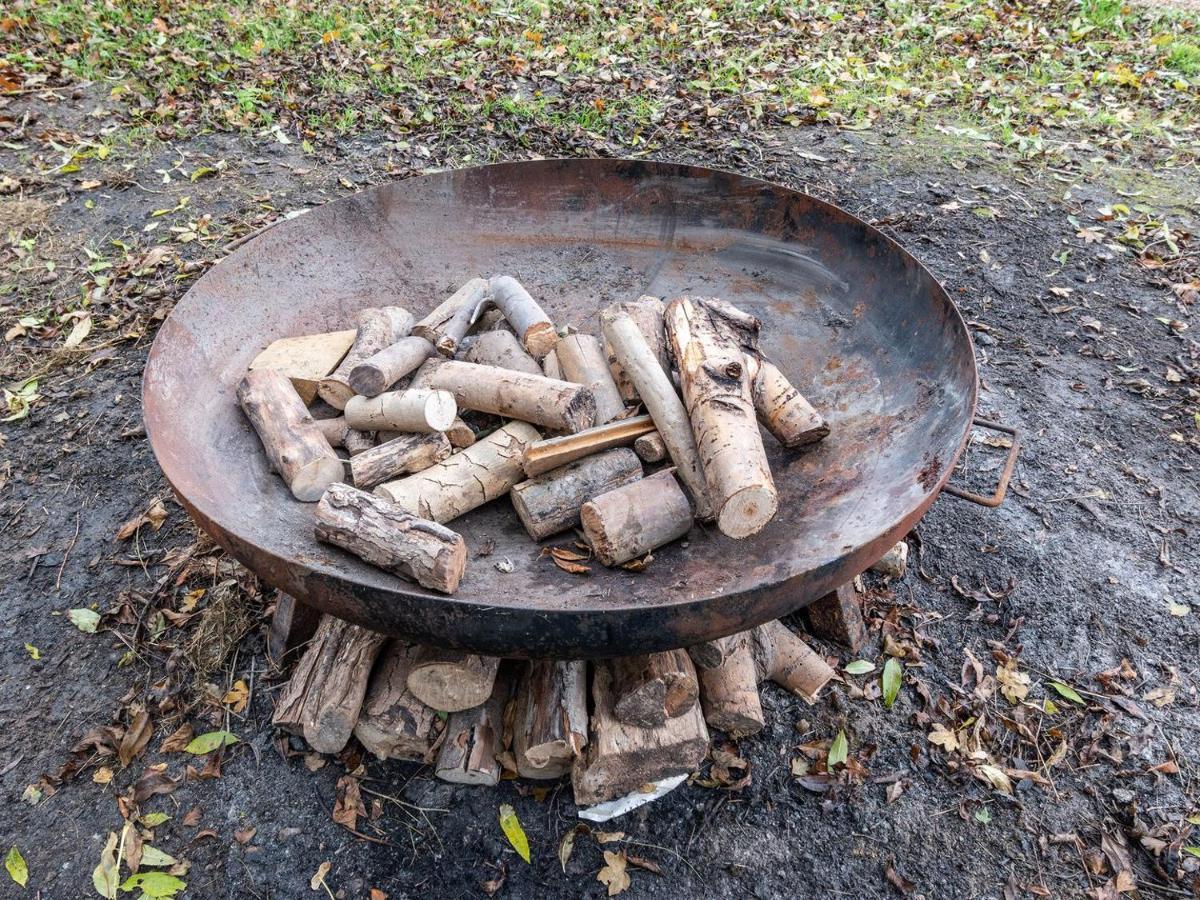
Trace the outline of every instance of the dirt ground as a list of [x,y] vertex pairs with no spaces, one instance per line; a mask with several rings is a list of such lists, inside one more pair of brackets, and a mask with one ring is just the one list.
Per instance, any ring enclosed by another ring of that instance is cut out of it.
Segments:
[[[358,836],[332,820],[337,783],[360,759],[307,759],[296,741],[278,740],[268,723],[280,679],[263,656],[263,627],[272,596],[203,545],[161,477],[140,427],[139,377],[155,324],[219,250],[218,225],[253,223],[432,165],[381,134],[306,155],[297,145],[217,134],[155,147],[134,169],[112,164],[88,190],[32,179],[0,198],[0,225],[65,247],[112,253],[110,290],[91,306],[106,339],[49,357],[32,334],[5,343],[4,384],[42,372],[32,413],[0,428],[0,725],[0,852],[18,846],[30,870],[28,888],[0,880],[0,896],[93,897],[92,872],[124,815],[169,814],[146,841],[177,858],[187,897],[321,897],[309,881],[327,861],[326,888],[337,896],[602,896],[603,850],[627,853],[632,897],[952,897],[1199,896],[1199,822],[1200,480],[1196,410],[1200,357],[1190,316],[1196,292],[1178,272],[1141,266],[1117,244],[1107,208],[1135,197],[1169,207],[1176,231],[1191,231],[1200,183],[1079,179],[916,145],[903,133],[856,134],[821,125],[660,155],[768,177],[837,203],[884,228],[929,266],[957,300],[976,337],[983,416],[1021,427],[1025,442],[1008,501],[991,511],[943,496],[911,536],[912,565],[901,582],[867,576],[871,640],[858,657],[876,663],[876,674],[844,677],[815,707],[765,688],[770,725],[759,737],[721,744],[748,764],[749,784],[730,787],[719,771],[601,828],[624,833],[606,843],[580,832],[564,866],[559,843],[579,822],[566,785],[539,792],[519,780],[490,791],[446,785],[417,765],[366,761]],[[249,611],[247,635],[194,686],[195,633],[232,608]],[[160,752],[161,742],[186,720],[199,732],[226,727],[242,739],[219,759]],[[8,115],[39,114],[38,128],[81,128],[91,97],[43,111],[31,97],[11,104]],[[125,769],[110,753],[141,707],[149,711],[153,737]],[[1004,449],[977,442],[956,479],[981,488],[993,478]],[[501,803],[512,803],[531,841],[532,864],[519,860],[496,824]],[[889,710],[879,697],[878,670],[889,652],[909,663],[899,697]],[[0,151],[0,169],[17,177],[32,170],[26,134],[19,127]],[[844,730],[854,765],[833,780],[815,777],[838,730]],[[196,233],[156,266],[141,256],[170,226]],[[557,149],[533,134],[521,145],[501,140],[487,154],[510,159]],[[119,541],[118,528],[162,499],[167,519]],[[72,626],[66,610],[93,606],[103,614],[97,634]],[[250,699],[240,714],[220,696],[241,679]],[[931,744],[928,735],[949,733],[962,747]],[[94,728],[111,725],[88,746],[70,752]],[[185,174],[203,165],[217,171],[193,181]],[[47,276],[44,289],[62,296],[64,284]],[[19,310],[0,306],[7,330]]]

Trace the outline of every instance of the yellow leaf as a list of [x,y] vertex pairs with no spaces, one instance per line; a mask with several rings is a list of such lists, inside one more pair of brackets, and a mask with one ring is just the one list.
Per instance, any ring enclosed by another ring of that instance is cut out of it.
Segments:
[[531,861],[529,845],[527,836],[512,806],[508,804],[502,804],[499,809],[499,821],[501,829],[511,845],[521,858],[527,863]]
[[1010,796],[1014,793],[1011,781],[1006,773],[998,767],[991,765],[983,764],[978,766],[973,770],[977,777],[990,783],[995,790]]
[[997,668],[996,679],[1000,685],[1002,694],[1014,705],[1020,703],[1028,694],[1031,682],[1030,676],[1017,670],[1015,660],[1011,659],[1003,665]]
[[113,771],[110,767],[102,766],[93,774],[92,779],[94,783],[101,784],[106,784],[110,783],[114,775]]
[[28,867],[18,848],[14,845],[10,849],[5,859],[5,867],[13,881],[22,887],[26,886],[28,879]]
[[240,713],[245,709],[248,699],[248,689],[244,680],[239,679],[228,692],[226,692],[222,699],[222,703],[231,706],[233,712]]
[[952,729],[948,729],[940,724],[935,724],[934,728],[928,736],[929,743],[943,747],[948,752],[953,752],[959,749],[960,745],[957,735]]
[[631,884],[631,879],[627,871],[627,858],[624,851],[617,853],[609,851],[604,851],[605,866],[598,873],[597,880],[607,886],[607,896],[614,896],[626,890]]

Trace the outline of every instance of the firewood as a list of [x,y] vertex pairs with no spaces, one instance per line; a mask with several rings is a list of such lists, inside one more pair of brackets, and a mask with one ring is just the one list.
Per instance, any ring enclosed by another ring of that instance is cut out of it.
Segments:
[[675,650],[608,660],[612,676],[613,714],[623,723],[648,728],[660,727],[666,720],[686,713],[695,706],[698,696],[698,685],[696,672],[685,650]]
[[535,428],[525,422],[511,422],[474,444],[421,472],[377,486],[374,492],[399,504],[401,508],[413,514],[443,524],[507,493],[524,475],[520,462],[525,448],[540,437]]
[[683,394],[719,529],[730,538],[746,538],[759,532],[773,517],[779,505],[750,393],[743,353],[738,344],[713,320],[715,315],[703,299],[681,296],[669,302],[665,317],[666,329],[679,369]]
[[499,782],[503,770],[496,758],[503,749],[503,729],[505,710],[513,684],[503,668],[495,680],[490,697],[478,706],[452,713],[448,718],[446,732],[435,767],[435,774],[439,779],[453,783],[493,786]]
[[491,695],[499,664],[498,658],[470,654],[453,650],[422,646],[415,656],[407,678],[407,685],[414,695],[427,705],[442,712],[455,712],[481,705]]
[[344,471],[342,463],[311,416],[286,375],[271,369],[250,371],[239,384],[236,392],[238,401],[260,438],[272,467],[283,479],[296,499],[307,502],[319,500],[327,485],[342,480]]
[[466,567],[467,551],[465,542],[459,534],[439,524],[410,515],[389,501],[344,484],[333,484],[317,506],[315,532],[317,539],[345,549],[369,563],[397,575],[412,577],[422,586],[447,593],[456,591]]
[[699,706],[654,728],[644,728],[623,723],[615,717],[611,670],[604,662],[596,664],[592,692],[594,708],[588,745],[583,756],[572,769],[572,782],[576,805],[583,806],[603,802],[639,789],[645,784],[696,770],[708,751],[709,737]]
[[556,350],[552,349],[543,359],[541,362],[543,373],[548,377],[558,380],[565,380],[558,359]]
[[660,434],[656,431],[641,436],[634,440],[633,449],[640,459],[646,463],[654,463],[659,462],[667,458],[668,452]]
[[513,505],[522,523],[532,538],[537,541],[578,525],[580,521],[580,507],[590,499],[642,478],[642,467],[636,455],[627,448],[617,448],[579,460],[515,485],[510,492]]
[[845,645],[852,652],[856,652],[866,642],[867,632],[863,617],[861,602],[851,581],[813,602],[803,610],[809,633],[827,640]]
[[691,646],[687,648],[690,657],[697,668],[710,669],[720,666],[732,651],[735,640],[731,637],[723,637]]
[[273,342],[255,357],[248,367],[250,371],[270,370],[280,372],[291,380],[293,386],[305,405],[312,403],[316,397],[320,381],[333,371],[348,352],[354,340],[355,330],[350,330],[283,338]]
[[331,447],[342,447],[348,432],[351,430],[343,415],[329,418],[315,419],[314,422]]
[[358,455],[374,448],[376,444],[376,432],[347,428],[342,444],[352,459]]
[[507,330],[493,330],[484,332],[476,337],[470,345],[461,355],[462,361],[543,376],[542,367],[527,353],[513,333]]
[[420,433],[445,432],[451,425],[459,412],[453,396],[449,391],[416,389],[386,392],[373,397],[355,396],[348,401],[345,407],[345,417],[350,427],[366,431],[383,430]]
[[636,416],[591,428],[574,434],[538,441],[530,445],[524,452],[523,465],[526,475],[534,477],[579,459],[613,448],[632,444],[636,438],[654,430],[654,424],[649,416]]
[[726,638],[723,657],[717,666],[706,666],[700,663],[692,650],[700,682],[700,696],[704,717],[709,726],[735,736],[749,735],[759,731],[766,725],[758,690],[758,675],[753,649],[753,637],[749,631]]
[[672,470],[665,470],[596,497],[582,506],[580,514],[584,533],[588,542],[599,561],[609,566],[622,564],[687,534],[693,522],[690,504],[675,478]]
[[276,602],[267,637],[267,655],[275,666],[282,667],[288,662],[288,658],[311,640],[321,619],[321,613],[314,608],[295,599],[292,595],[280,591],[276,592]]
[[752,399],[758,419],[785,448],[793,449],[820,441],[829,434],[829,427],[823,418],[771,362],[762,357],[746,354],[745,359],[752,392]]
[[590,390],[582,385],[550,379],[544,376],[458,361],[443,361],[418,373],[421,377],[421,386],[450,392],[461,408],[479,411],[516,419],[555,430],[574,433],[593,426],[596,413],[595,400]]
[[558,337],[553,324],[544,311],[517,280],[509,276],[497,276],[490,279],[491,302],[502,311],[526,350],[537,360],[543,359],[549,351],[555,347]]
[[440,433],[427,434],[403,434],[351,457],[350,470],[354,485],[360,489],[367,490],[387,481],[424,470],[450,456],[452,447],[447,435]]
[[586,386],[591,390],[596,402],[595,424],[602,424],[612,420],[625,411],[625,403],[614,381],[599,341],[590,334],[573,334],[559,340],[555,350],[561,370],[565,380]]
[[456,417],[445,433],[454,449],[463,449],[472,446],[476,440],[475,431],[460,417]]
[[436,711],[416,698],[408,688],[407,681],[418,648],[399,640],[391,640],[381,653],[374,669],[361,711],[353,733],[365,749],[380,759],[399,759],[431,763],[445,733],[445,722]]
[[628,315],[619,311],[607,310],[602,318],[605,338],[623,369],[636,388],[644,405],[654,422],[679,473],[680,478],[695,504],[697,518],[704,521],[714,518],[713,508],[688,414],[653,349],[649,346],[634,320]]
[[[663,324],[664,304],[659,297],[644,295],[635,301],[616,304],[601,312],[601,324],[608,317],[618,312],[628,315],[641,333],[652,354],[664,372],[669,373],[670,367]],[[637,388],[623,368],[606,336],[605,341],[605,351],[610,370],[623,400],[629,403],[636,402],[639,398]]]
[[358,394],[369,397],[382,393],[405,376],[414,371],[437,352],[431,342],[419,336],[410,335],[362,361],[351,370],[348,380],[351,387]]
[[888,552],[871,566],[871,570],[893,579],[904,578],[909,550],[906,542],[902,541],[893,546]]
[[754,654],[760,680],[770,680],[800,697],[810,704],[815,702],[821,690],[835,674],[834,670],[783,623],[776,620],[760,626],[754,630]]
[[412,334],[430,342],[441,355],[453,358],[458,345],[469,329],[475,316],[488,298],[488,282],[481,278],[473,278],[460,288],[412,327]]
[[411,313],[400,307],[391,306],[379,308],[371,307],[360,310],[357,316],[357,329],[353,345],[334,371],[320,381],[318,385],[318,395],[333,407],[343,410],[348,400],[356,394],[349,382],[350,372],[360,363],[409,334],[414,320]]
[[326,614],[322,619],[312,640],[280,697],[273,718],[273,725],[301,735],[314,750],[321,753],[336,753],[344,748],[358,719],[373,664],[385,640],[384,636]]
[[555,779],[567,774],[587,743],[588,735],[586,685],[587,663],[583,661],[554,661],[542,660],[529,663],[523,674],[518,687],[514,724],[513,750],[518,773],[522,777],[537,779]]

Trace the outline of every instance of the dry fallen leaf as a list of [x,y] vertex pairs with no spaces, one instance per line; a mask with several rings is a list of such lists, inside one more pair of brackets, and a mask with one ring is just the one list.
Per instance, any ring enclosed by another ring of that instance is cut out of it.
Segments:
[[132,760],[143,752],[153,733],[153,729],[150,718],[149,713],[143,710],[137,713],[118,746],[118,757],[123,768],[128,766]]
[[160,529],[168,514],[165,507],[160,499],[155,499],[149,506],[146,511],[126,521],[118,531],[116,536],[117,540],[126,540],[133,536],[142,525],[150,524],[155,532]]
[[1002,694],[1014,705],[1024,700],[1029,691],[1031,680],[1029,674],[1017,671],[1015,659],[1009,659],[1007,662],[997,668],[996,679],[1000,685]]
[[222,703],[230,706],[234,713],[240,713],[244,711],[246,707],[249,694],[247,686],[244,680],[239,679],[234,684],[232,688],[226,692],[222,699]]
[[186,722],[165,739],[160,748],[159,752],[164,753],[183,752],[193,737],[193,726]]
[[332,867],[330,861],[324,861],[319,866],[316,872],[310,880],[310,889],[315,891],[324,885],[326,876]]
[[607,885],[607,895],[611,897],[621,893],[631,886],[631,878],[627,871],[627,859],[624,851],[616,853],[607,850],[603,852],[605,862],[605,866],[601,868],[596,879],[603,884]]
[[344,775],[338,781],[336,787],[336,800],[332,815],[333,821],[353,831],[357,831],[357,821],[361,806],[361,791],[358,779],[348,775]]
[[928,736],[930,743],[940,746],[947,752],[953,752],[959,749],[961,746],[955,731],[944,726],[938,722]]

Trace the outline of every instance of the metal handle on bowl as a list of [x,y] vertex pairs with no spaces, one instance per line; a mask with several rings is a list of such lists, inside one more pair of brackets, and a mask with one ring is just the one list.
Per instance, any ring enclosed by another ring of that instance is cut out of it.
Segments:
[[947,485],[942,491],[951,495],[988,508],[997,508],[1005,498],[1015,466],[1020,447],[1020,436],[1017,428],[979,418],[973,418],[973,426],[1003,433],[1011,436],[1011,446],[995,492],[990,496],[983,495]]

